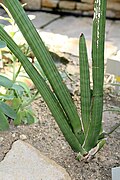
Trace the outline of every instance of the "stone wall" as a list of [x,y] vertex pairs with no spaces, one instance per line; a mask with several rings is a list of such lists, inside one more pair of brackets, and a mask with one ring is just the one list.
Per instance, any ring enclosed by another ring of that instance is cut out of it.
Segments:
[[[65,11],[76,12],[80,13],[84,15],[92,15],[93,13],[93,8],[94,0],[21,0],[22,3],[27,3],[27,6],[26,4],[25,8],[30,10],[49,9],[60,11]],[[108,0],[107,7],[107,16],[110,17],[116,18],[120,18],[120,0]],[[0,0],[1,3],[2,0]]]
[[[86,15],[92,15],[93,13],[93,8],[94,0],[21,0],[22,3],[27,3],[26,9],[38,9],[36,10],[43,9],[55,9],[59,11],[68,11],[77,12]],[[120,0],[108,0],[107,7],[107,16],[110,17],[120,18]]]

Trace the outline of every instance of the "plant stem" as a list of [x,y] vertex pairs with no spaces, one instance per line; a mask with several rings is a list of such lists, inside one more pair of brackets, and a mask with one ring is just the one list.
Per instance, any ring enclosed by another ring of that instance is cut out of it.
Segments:
[[22,66],[21,63],[18,70],[15,74],[15,78],[14,76],[15,80],[15,82],[21,70]]
[[28,102],[26,102],[21,105],[21,109],[23,109],[28,106],[34,101],[36,97],[39,93],[39,91],[38,91],[31,97],[33,98],[30,98]]
[[116,109],[118,108],[114,109],[106,109],[102,112],[110,111],[113,112],[120,112],[120,108]]
[[120,123],[118,123],[114,125],[109,132],[106,133],[106,135],[109,135],[113,133],[120,125]]

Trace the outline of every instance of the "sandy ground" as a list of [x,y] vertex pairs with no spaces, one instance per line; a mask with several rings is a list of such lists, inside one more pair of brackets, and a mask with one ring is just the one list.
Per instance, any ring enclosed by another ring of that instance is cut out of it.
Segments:
[[[12,125],[10,126],[10,130],[6,132],[0,132],[0,149],[1,147],[0,156],[0,162],[11,147],[12,143],[18,139],[21,139],[31,144],[42,152],[50,158],[56,161],[60,165],[65,168],[71,177],[72,180],[111,180],[111,168],[115,167],[120,166],[120,127],[107,139],[107,142],[103,149],[88,163],[83,162],[79,162],[75,159],[76,155],[71,149],[68,144],[65,140],[55,121],[41,97],[32,104],[34,111],[36,111],[37,116],[39,119],[39,123],[35,124],[29,126],[23,125],[16,127]],[[120,114],[116,113],[108,112],[104,112],[103,122],[105,130],[109,130],[115,123],[119,122]],[[110,106],[116,106],[116,102],[118,103],[115,98],[113,99],[107,97],[107,99],[105,103],[105,107]]]

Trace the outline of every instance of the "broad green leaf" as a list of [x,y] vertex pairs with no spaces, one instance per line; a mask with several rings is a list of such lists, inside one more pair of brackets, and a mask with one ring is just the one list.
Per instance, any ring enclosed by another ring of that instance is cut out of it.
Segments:
[[13,100],[14,96],[13,95],[9,95],[0,93],[0,99],[7,100]]
[[31,97],[31,93],[29,88],[26,84],[26,83],[19,81],[17,81],[17,82],[24,90],[29,97]]
[[30,111],[28,111],[30,110],[26,111],[26,114],[27,124],[31,124],[34,123],[34,117]]
[[4,131],[9,129],[9,124],[7,119],[3,112],[2,112],[0,108],[0,131]]
[[7,46],[5,42],[0,40],[0,49],[3,48],[5,48]]
[[6,88],[11,88],[13,85],[13,81],[6,77],[2,75],[0,75],[0,86],[2,86]]
[[15,83],[14,83],[12,87],[10,88],[14,90],[15,90],[19,97],[20,96],[21,98],[22,94],[23,96],[24,90],[22,86]]
[[22,112],[20,110],[17,114],[16,118],[14,120],[14,125],[16,126],[21,124],[23,116],[22,117]]
[[1,101],[0,102],[0,108],[4,114],[12,119],[15,119],[16,117],[16,113],[13,108],[8,105],[5,103]]
[[20,98],[14,98],[12,102],[12,106],[14,110],[18,110],[19,108],[22,103]]

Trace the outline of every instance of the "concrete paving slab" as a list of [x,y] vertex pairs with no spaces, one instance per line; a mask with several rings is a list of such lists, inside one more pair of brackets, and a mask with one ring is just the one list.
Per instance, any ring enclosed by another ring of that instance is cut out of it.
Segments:
[[119,38],[120,40],[120,21],[119,20],[117,21],[113,21],[113,22],[109,30],[107,37],[107,39],[112,38]]
[[50,23],[56,19],[57,19],[61,16],[60,15],[50,14],[51,13],[40,12],[36,11],[36,12],[27,11],[26,13],[29,15],[35,16],[35,19],[32,20],[33,23],[37,29],[38,29],[48,24],[49,23]]
[[[78,38],[82,32],[83,34],[84,32],[86,39],[91,39],[92,37],[92,18],[82,17],[66,16],[64,17],[59,19],[51,23],[43,29],[46,31],[49,31],[54,33],[58,33],[64,35],[66,35],[70,37],[76,37]],[[106,22],[106,34],[108,33],[112,23],[112,21],[108,20]]]
[[106,23],[106,37],[107,35],[108,34],[111,27],[113,23],[113,21],[112,20],[108,20],[107,18]]
[[120,180],[120,167],[114,167],[116,168],[112,168],[112,180]]
[[71,179],[66,171],[60,166],[56,164],[56,163],[40,153],[40,152],[29,144],[24,142],[20,140],[17,140],[12,146],[12,148],[7,154],[2,162],[0,162],[0,180],[71,180]]
[[2,16],[5,12],[5,10],[1,8],[0,9],[0,16]]
[[[71,38],[79,38],[79,37],[82,32],[84,33],[87,40],[91,40],[92,36],[92,18],[80,17],[68,16],[60,17],[60,15],[56,15],[49,13],[41,12],[37,11],[35,12],[27,11],[27,14],[33,16],[31,17],[35,16],[36,18],[32,20],[32,21],[37,29],[44,31],[65,35]],[[107,20],[106,25],[106,40],[109,41],[118,48],[119,51],[120,47],[120,21],[117,21]],[[0,23],[7,24],[9,24],[2,20],[1,19]],[[0,9],[1,14],[3,10],[4,9]],[[91,50],[87,53],[91,54]],[[78,52],[77,48],[75,47],[77,52]],[[6,17],[6,14],[3,15]],[[50,40],[53,41],[53,40],[54,39]],[[109,53],[112,54],[114,53]]]
[[116,46],[119,51],[120,49],[120,37],[118,36],[119,37],[115,36],[117,37],[109,37],[108,40],[109,41]]
[[[30,11],[26,11],[27,15],[31,16],[30,17],[31,20],[32,18],[32,21],[36,28],[38,29],[46,25],[59,18],[60,16],[61,15],[57,15],[49,13],[34,11],[36,12]],[[4,17],[8,17],[8,16],[4,10],[2,9],[0,9],[0,15]],[[0,23],[6,25],[10,24],[7,22],[8,21],[0,20]]]
[[[0,16],[4,17],[8,17],[8,16],[5,11],[4,9],[0,8]],[[11,24],[9,22],[4,20],[0,18],[0,24],[7,25]]]
[[84,33],[87,39],[91,39],[91,35],[92,31],[91,26],[92,28],[92,19],[90,18],[83,18],[71,16],[68,16],[61,18],[55,21],[44,28],[44,31],[48,31],[54,33],[58,33],[64,35],[66,35],[70,37],[79,37],[81,33]]
[[120,58],[118,58],[115,56],[111,56],[111,57],[107,59],[107,64],[106,73],[113,74],[117,76],[120,76]]

